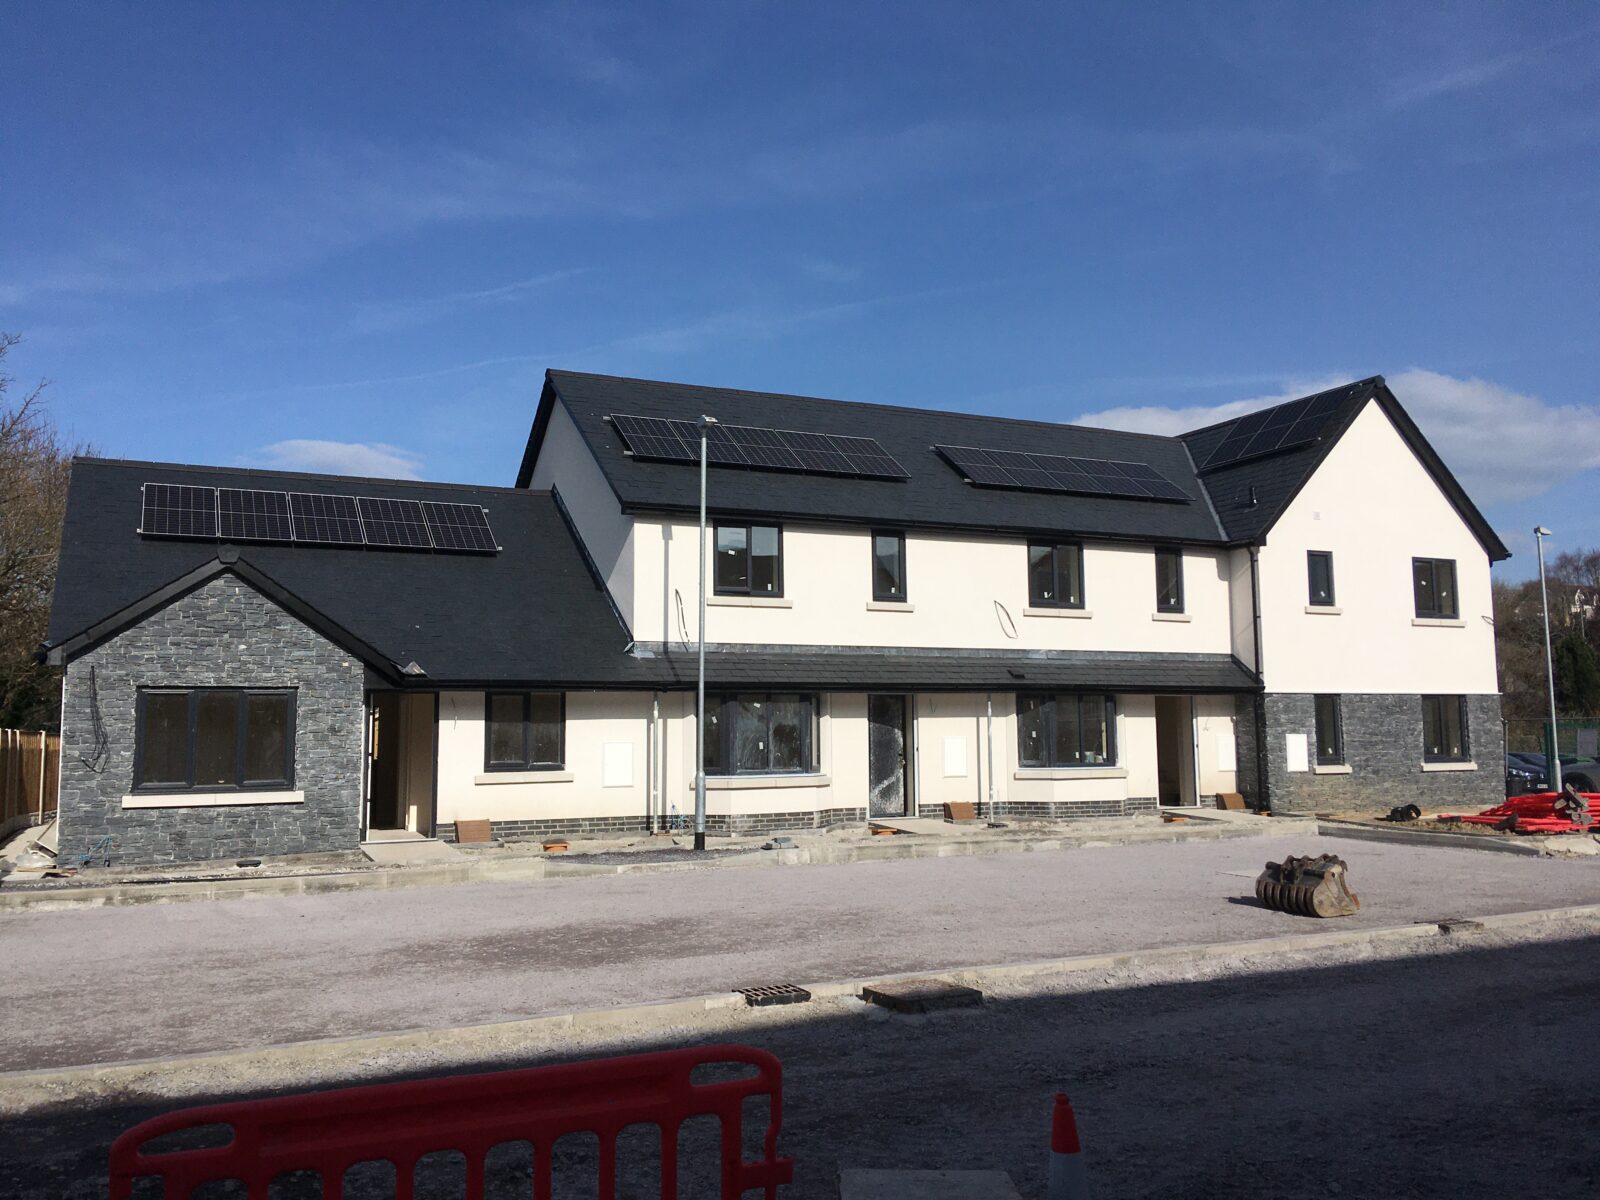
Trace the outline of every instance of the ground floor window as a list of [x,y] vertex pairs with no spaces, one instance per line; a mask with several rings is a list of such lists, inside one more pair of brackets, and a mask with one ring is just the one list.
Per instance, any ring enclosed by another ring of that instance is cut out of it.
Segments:
[[134,788],[160,791],[203,790],[285,789],[293,787],[294,763],[295,692],[287,689],[257,690],[218,688],[140,689],[136,705]]
[[704,737],[706,774],[720,776],[755,774],[808,773],[816,771],[817,697],[803,694],[707,695]]
[[1022,767],[1061,768],[1116,764],[1114,698],[1103,694],[1061,694],[1057,695],[1019,695],[1017,699],[1019,747],[1019,761]]
[[1425,761],[1466,761],[1470,756],[1469,735],[1465,696],[1423,696],[1422,701],[1423,723],[1423,748]]
[[485,740],[485,770],[492,771],[556,770],[564,766],[564,694],[532,692],[489,693]]
[[1339,696],[1333,695],[1319,695],[1314,697],[1315,713],[1316,762],[1320,765],[1342,764],[1344,760],[1344,747],[1342,733],[1342,716]]

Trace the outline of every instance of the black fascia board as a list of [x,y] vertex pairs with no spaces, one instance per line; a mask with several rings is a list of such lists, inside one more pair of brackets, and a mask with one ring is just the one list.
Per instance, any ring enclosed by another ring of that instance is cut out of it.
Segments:
[[519,490],[528,488],[552,415],[558,392],[548,369],[545,376],[531,429],[519,467],[515,485]]

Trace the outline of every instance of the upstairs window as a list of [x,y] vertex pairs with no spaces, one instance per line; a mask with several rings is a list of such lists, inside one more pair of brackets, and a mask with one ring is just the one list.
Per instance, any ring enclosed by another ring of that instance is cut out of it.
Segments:
[[815,755],[817,708],[815,696],[799,694],[744,694],[738,695],[707,696],[704,738],[706,772],[708,776],[814,773],[817,769]]
[[1030,543],[1028,547],[1029,603],[1034,607],[1084,608],[1082,545],[1074,543],[1049,544]]
[[558,770],[564,765],[564,695],[560,693],[502,692],[489,694],[485,738],[485,771]]
[[1103,694],[1024,695],[1017,696],[1019,763],[1024,768],[1068,768],[1116,764],[1114,698]]
[[1332,553],[1323,551],[1307,551],[1308,571],[1308,603],[1313,606],[1335,606],[1335,598]]
[[872,595],[875,602],[904,602],[906,598],[906,574],[905,569],[906,547],[905,537],[897,533],[874,532],[872,536]]
[[760,597],[781,597],[783,593],[781,554],[782,546],[781,528],[775,526],[719,524],[715,526],[714,592],[720,595],[744,595]]
[[1155,552],[1157,611],[1164,613],[1183,613],[1185,608],[1182,551],[1175,548],[1158,548]]
[[1456,580],[1456,564],[1454,560],[1423,558],[1413,558],[1413,579],[1416,617],[1426,619],[1456,619],[1459,615]]
[[1340,698],[1336,695],[1318,695],[1314,697],[1315,715],[1316,761],[1318,765],[1332,765],[1345,763]]
[[141,689],[136,699],[135,790],[180,791],[285,790],[294,787],[295,692],[286,690],[200,689]]
[[1422,700],[1424,761],[1433,762],[1466,761],[1471,757],[1465,696],[1423,696]]

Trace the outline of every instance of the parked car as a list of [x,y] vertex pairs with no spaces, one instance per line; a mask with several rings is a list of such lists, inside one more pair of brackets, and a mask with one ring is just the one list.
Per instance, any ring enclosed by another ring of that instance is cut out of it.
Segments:
[[[1507,796],[1549,790],[1548,760],[1545,754],[1526,752],[1508,752],[1506,756],[1506,792]],[[1569,783],[1581,792],[1595,792],[1600,778],[1600,761],[1571,755],[1560,755],[1563,785]]]

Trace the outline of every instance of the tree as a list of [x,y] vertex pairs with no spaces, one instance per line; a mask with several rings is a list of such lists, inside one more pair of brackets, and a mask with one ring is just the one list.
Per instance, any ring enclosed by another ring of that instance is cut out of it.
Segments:
[[1600,660],[1579,631],[1569,630],[1553,647],[1554,670],[1558,710],[1566,717],[1593,717],[1600,713]]
[[5,356],[21,339],[0,331],[0,727],[36,728],[58,720],[59,690],[58,673],[34,660],[34,652],[45,636],[55,580],[72,450],[64,445],[45,412],[42,381],[14,402],[8,398],[15,379],[5,371]]

